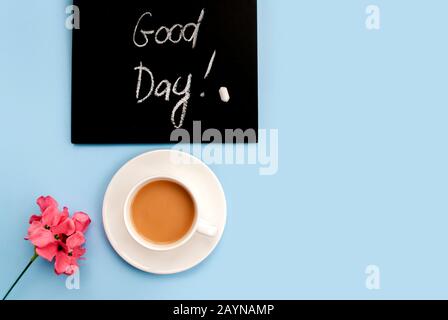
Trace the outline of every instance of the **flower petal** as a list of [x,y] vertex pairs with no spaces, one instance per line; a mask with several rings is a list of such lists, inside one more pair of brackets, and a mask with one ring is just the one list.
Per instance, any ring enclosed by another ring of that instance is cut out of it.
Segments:
[[53,242],[48,245],[44,247],[39,248],[38,246],[36,249],[36,253],[43,258],[51,262],[57,253],[58,251],[58,244],[57,242]]
[[72,218],[74,220],[76,228],[76,231],[85,232],[89,225],[90,225],[91,221],[90,217],[85,213],[83,212],[75,212]]
[[86,251],[86,249],[82,247],[75,247],[74,249],[73,247],[72,253],[72,257],[76,259],[78,259],[84,255]]
[[74,234],[67,238],[66,243],[67,247],[68,245],[69,250],[80,246],[85,243],[85,238],[83,233],[78,231],[79,232],[75,232]]
[[56,255],[56,259],[54,267],[55,267],[55,271],[58,275],[62,274],[71,275],[75,273],[78,269],[79,268],[77,262],[75,258],[71,257],[64,252],[62,251],[58,251]]
[[53,233],[54,234],[64,234],[68,236],[72,235],[75,231],[75,224],[72,219],[65,219],[63,222],[56,226],[51,228],[51,230]]
[[62,251],[58,251],[56,254],[56,258],[54,266],[55,270],[55,272],[59,275],[65,273],[66,271],[70,266],[70,258],[66,253]]
[[61,222],[68,218],[69,216],[69,211],[67,207],[64,207],[61,213]]
[[53,242],[57,242],[52,232],[51,231],[44,228],[36,228],[32,233],[28,235],[28,238],[32,243],[34,245],[37,247],[44,247],[48,245]]
[[58,205],[57,201],[50,196],[44,197],[42,196],[37,199],[37,203],[42,213],[49,207],[58,207]]
[[37,221],[33,221],[30,225],[28,229],[28,234],[26,238],[24,239],[29,240],[29,237],[40,228],[42,228],[42,224],[41,223]]
[[36,221],[41,221],[41,218],[43,218],[39,215],[32,215],[29,220],[29,222],[30,224]]
[[51,227],[58,225],[61,220],[62,216],[59,211],[57,207],[52,206],[47,208],[46,208],[44,212],[42,214],[42,223]]

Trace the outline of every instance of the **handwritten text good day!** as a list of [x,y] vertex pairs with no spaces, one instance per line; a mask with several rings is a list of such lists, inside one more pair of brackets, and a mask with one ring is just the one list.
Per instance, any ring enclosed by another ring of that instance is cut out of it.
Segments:
[[[146,101],[152,96],[163,99],[169,103],[174,95],[180,98],[173,107],[171,115],[171,122],[175,128],[181,128],[184,122],[191,94],[192,73],[185,76],[180,76],[173,82],[167,79],[158,80],[150,68],[144,65],[142,61],[133,69],[138,72],[136,95],[137,103],[141,104]],[[196,22],[192,22],[185,25],[177,24],[170,27],[162,26],[148,30],[143,27],[143,24],[147,25],[150,21],[152,17],[152,12],[147,12],[143,13],[138,20],[133,32],[133,42],[136,47],[141,48],[169,43],[177,44],[182,42],[191,43],[192,49],[196,47],[199,31],[206,11],[202,9]],[[142,83],[149,83],[144,88]],[[148,81],[143,81],[145,77]]]

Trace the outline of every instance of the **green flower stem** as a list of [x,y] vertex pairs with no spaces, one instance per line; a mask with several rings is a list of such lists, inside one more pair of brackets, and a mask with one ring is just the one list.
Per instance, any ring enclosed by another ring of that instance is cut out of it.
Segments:
[[39,255],[35,252],[33,256],[27,265],[16,280],[15,281],[9,289],[5,295],[2,300],[6,300],[6,299],[15,286],[19,281],[32,264],[37,258],[38,256]]

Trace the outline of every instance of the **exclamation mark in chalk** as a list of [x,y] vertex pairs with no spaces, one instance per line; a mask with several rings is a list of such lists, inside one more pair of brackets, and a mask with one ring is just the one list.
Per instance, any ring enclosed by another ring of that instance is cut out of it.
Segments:
[[[206,80],[208,77],[210,73],[213,66],[214,61],[216,56],[216,49],[213,53],[207,68],[206,72],[204,76],[204,80]],[[202,92],[200,96],[203,97],[205,97],[205,92]]]
[[[229,92],[228,94],[228,89],[225,87],[221,87],[219,90],[220,97],[222,101],[227,103],[230,99]],[[216,49],[213,53],[211,58],[206,72],[204,76],[204,80],[206,80],[208,77],[212,69],[216,55]],[[202,97],[205,97],[205,92],[203,92],[199,95]]]

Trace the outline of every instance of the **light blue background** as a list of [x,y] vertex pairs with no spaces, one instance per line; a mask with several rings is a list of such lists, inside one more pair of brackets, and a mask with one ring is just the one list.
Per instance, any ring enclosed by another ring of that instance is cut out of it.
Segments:
[[[397,298],[448,298],[448,200],[448,154],[447,150],[448,90],[447,1],[363,0],[340,1],[259,0],[259,57],[260,127],[279,129],[279,172],[276,176],[262,177],[255,166],[212,166],[224,186],[228,201],[228,225],[221,243],[209,259],[193,270],[173,276],[157,276],[144,273],[129,266],[112,250],[103,231],[101,219],[102,198],[108,183],[115,171],[129,159],[156,146],[73,146],[70,142],[70,89],[71,34],[64,28],[66,0],[0,0],[0,255],[0,290],[6,290],[32,255],[31,245],[24,240],[29,214],[36,212],[35,199],[42,194],[51,194],[73,210],[84,210],[91,214],[93,223],[88,234],[88,259],[82,264],[80,290],[66,290],[64,277],[54,275],[51,264],[43,261],[36,262],[9,297],[16,299],[180,299],[251,298],[255,299],[350,298],[360,299]],[[380,32],[365,29],[365,9],[368,4],[380,5],[382,21]],[[381,291],[366,290],[364,269],[370,264],[379,265],[381,272]]]

